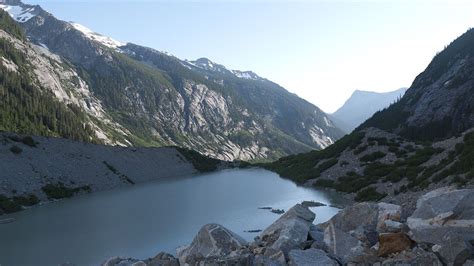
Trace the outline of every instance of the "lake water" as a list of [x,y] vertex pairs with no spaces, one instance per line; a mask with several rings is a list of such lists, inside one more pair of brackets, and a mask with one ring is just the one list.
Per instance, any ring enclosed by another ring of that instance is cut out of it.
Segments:
[[[108,257],[119,256],[142,258],[152,257],[160,251],[165,251],[174,254],[177,247],[190,243],[202,225],[213,222],[223,225],[248,240],[252,240],[259,233],[246,233],[245,230],[264,229],[280,216],[257,207],[269,206],[286,210],[295,204],[305,200],[313,200],[325,203],[340,203],[341,198],[336,194],[297,186],[293,182],[281,178],[274,173],[260,169],[247,169],[245,170],[228,170],[191,177],[145,183],[126,188],[87,195],[48,204],[10,215],[3,215],[0,220],[12,217],[17,220],[10,224],[0,224],[0,266],[35,265],[56,265],[67,262],[79,265],[98,265]],[[337,209],[330,207],[311,208],[316,214],[316,223],[325,221],[337,213]]]

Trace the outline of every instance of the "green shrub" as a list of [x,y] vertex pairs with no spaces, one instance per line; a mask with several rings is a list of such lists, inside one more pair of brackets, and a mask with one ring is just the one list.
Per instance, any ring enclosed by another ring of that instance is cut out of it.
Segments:
[[83,186],[74,188],[70,188],[66,187],[63,183],[60,182],[56,184],[49,184],[42,187],[43,192],[49,197],[47,198],[58,199],[67,198],[71,197],[76,193],[82,190],[85,191],[90,192],[91,190],[90,186]]
[[216,159],[205,156],[195,151],[184,148],[178,147],[176,147],[176,148],[180,154],[181,153],[194,167],[194,168],[200,172],[211,172],[216,170],[218,166],[221,161]]
[[0,210],[1,210],[6,213],[11,213],[16,212],[22,210],[21,205],[20,205],[16,202],[2,195],[0,195]]
[[33,138],[29,136],[26,136],[22,138],[21,142],[26,145],[32,147],[36,147],[37,143]]
[[390,146],[388,149],[388,151],[393,153],[397,154],[399,151],[398,147],[394,146]]
[[19,147],[15,145],[13,145],[10,149],[10,151],[14,154],[21,154],[23,150]]
[[365,136],[365,132],[354,132],[345,136],[332,145],[331,145],[323,150],[317,151],[313,151],[306,153],[288,156],[271,163],[260,165],[268,169],[277,172],[280,176],[289,178],[297,182],[302,183],[309,179],[318,178],[320,175],[319,169],[314,168],[318,163],[323,160],[338,158],[343,151],[347,149],[354,149],[359,145]]
[[323,187],[330,188],[334,187],[335,182],[333,180],[325,179],[318,179],[314,184],[315,187]]
[[317,168],[319,173],[321,173],[338,163],[338,159],[334,158],[331,158],[319,164]]
[[355,200],[359,202],[364,201],[377,201],[381,199],[386,196],[385,192],[384,194],[377,192],[375,188],[373,187],[368,187],[358,192],[355,198]]
[[361,161],[364,162],[371,162],[377,160],[386,156],[386,154],[380,151],[379,151],[368,154],[360,158]]
[[31,206],[35,205],[39,203],[39,200],[36,195],[32,194],[25,196],[17,196],[13,197],[13,200],[18,204],[24,206]]
[[353,153],[355,155],[357,155],[365,151],[368,147],[367,145],[362,145],[364,146],[361,146],[354,150]]
[[342,167],[347,166],[345,165],[349,165],[349,162],[345,161],[341,161],[339,165]]

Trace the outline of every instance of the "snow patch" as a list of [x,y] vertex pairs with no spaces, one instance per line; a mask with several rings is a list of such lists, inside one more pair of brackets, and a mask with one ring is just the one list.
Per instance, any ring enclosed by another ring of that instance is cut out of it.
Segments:
[[81,32],[88,38],[104,45],[111,48],[117,48],[126,45],[126,44],[111,38],[92,31],[88,28],[80,24],[72,22],[69,23],[77,30]]
[[34,12],[35,8],[36,7],[25,7],[14,5],[12,5],[0,4],[0,8],[9,13],[9,14],[15,21],[23,23],[26,22],[35,16],[32,12]]
[[261,80],[261,79],[258,75],[251,71],[245,71],[235,70],[230,71],[237,77],[239,78],[253,80]]
[[314,126],[309,131],[309,133],[312,138],[313,142],[317,144],[319,147],[323,149],[334,143],[334,141],[329,137],[325,135],[323,130],[318,127]]

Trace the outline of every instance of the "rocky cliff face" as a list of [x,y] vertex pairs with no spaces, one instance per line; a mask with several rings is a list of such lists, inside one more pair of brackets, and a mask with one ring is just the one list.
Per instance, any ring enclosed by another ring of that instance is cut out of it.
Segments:
[[360,127],[374,126],[397,133],[409,138],[425,140],[440,139],[458,134],[474,126],[474,78],[473,74],[474,62],[474,30],[470,29],[435,56],[425,71],[418,75],[410,88],[401,100],[386,110],[378,113]]
[[128,265],[290,265],[294,266],[317,265],[472,265],[474,257],[474,249],[472,245],[474,234],[472,227],[474,222],[472,198],[474,194],[472,189],[461,190],[445,187],[421,196],[417,201],[415,209],[408,216],[400,205],[385,203],[361,203],[345,208],[325,223],[313,225],[315,214],[303,205],[297,204],[281,217],[252,242],[248,243],[229,229],[217,224],[210,224],[203,226],[190,245],[178,249],[177,258],[170,254],[160,253],[153,258],[144,260],[115,257],[104,261],[103,266]]
[[[93,32],[80,25],[59,20],[38,6],[32,6],[9,0],[2,5],[26,32],[30,41],[40,47],[65,65],[80,85],[70,89],[74,94],[87,90],[86,95],[81,96],[87,108],[96,110],[97,114],[87,111],[89,123],[103,143],[140,146],[178,145],[194,149],[204,154],[227,160],[241,159],[246,160],[272,159],[284,155],[323,148],[331,144],[343,134],[320,109],[290,93],[279,86],[251,72],[228,70],[223,66],[204,58],[194,61],[184,61],[165,53],[137,45],[122,43]],[[60,80],[55,86],[49,83],[42,84],[47,90],[63,90],[70,82]],[[64,69],[56,68],[54,64],[50,69],[57,73],[63,73]],[[54,94],[58,99],[63,100],[65,94]],[[84,103],[74,103],[83,109]]]

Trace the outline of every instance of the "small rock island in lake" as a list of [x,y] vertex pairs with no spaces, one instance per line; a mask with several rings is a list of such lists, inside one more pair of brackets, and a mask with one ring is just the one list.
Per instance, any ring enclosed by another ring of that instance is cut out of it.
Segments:
[[314,225],[315,214],[302,204],[298,204],[291,208],[250,243],[228,229],[218,224],[208,224],[203,226],[190,245],[177,249],[177,257],[161,252],[153,258],[144,260],[115,257],[104,262],[103,266],[124,265],[165,265],[169,266],[188,265],[368,265],[474,265],[474,189],[458,190],[447,186],[430,192],[418,198],[414,211],[404,210],[401,206],[387,203],[359,203],[346,208],[324,223]]

